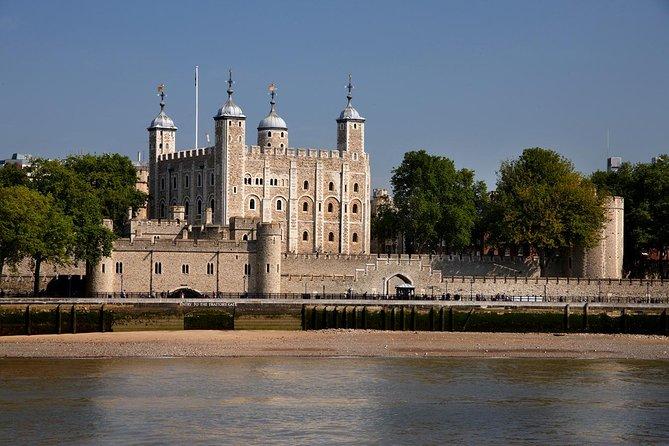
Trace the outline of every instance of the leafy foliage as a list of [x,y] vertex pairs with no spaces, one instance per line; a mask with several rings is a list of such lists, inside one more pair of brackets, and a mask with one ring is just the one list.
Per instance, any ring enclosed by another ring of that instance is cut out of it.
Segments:
[[553,151],[540,148],[531,148],[525,150],[517,160],[503,162],[500,168],[496,191],[492,196],[488,215],[492,241],[499,245],[527,246],[535,250],[539,256],[541,269],[544,274],[551,258],[560,251],[569,248],[582,247],[586,248],[594,246],[599,240],[600,232],[605,220],[603,196],[597,194],[594,185],[575,171],[571,162]]

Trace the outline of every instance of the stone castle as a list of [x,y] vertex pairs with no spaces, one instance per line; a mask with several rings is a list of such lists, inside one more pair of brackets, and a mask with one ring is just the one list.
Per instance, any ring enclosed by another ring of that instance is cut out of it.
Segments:
[[[161,90],[160,112],[148,127],[148,165],[138,164],[137,187],[149,194],[148,206],[130,213],[130,237],[116,240],[112,254],[94,267],[87,279],[90,293],[101,295],[136,293],[158,295],[186,292],[213,295],[220,293],[347,293],[394,294],[396,286],[414,286],[416,294],[473,293],[541,294],[602,293],[605,288],[590,279],[620,279],[622,268],[623,200],[617,197],[608,204],[609,219],[604,228],[599,246],[586,252],[574,252],[554,275],[588,278],[575,292],[569,279],[539,279],[535,260],[523,256],[441,255],[383,255],[370,252],[370,215],[382,194],[371,198],[369,156],[365,150],[365,120],[352,105],[352,86],[349,78],[347,103],[336,120],[336,150],[289,147],[287,123],[277,112],[275,89],[270,85],[270,112],[257,126],[257,145],[246,145],[246,115],[233,100],[233,82],[230,76],[226,101],[214,116],[215,140],[211,147],[177,150],[177,126],[165,111],[164,94]],[[58,276],[83,275],[82,266],[52,267],[44,265],[44,284]],[[636,286],[627,288],[625,292],[640,292]]]

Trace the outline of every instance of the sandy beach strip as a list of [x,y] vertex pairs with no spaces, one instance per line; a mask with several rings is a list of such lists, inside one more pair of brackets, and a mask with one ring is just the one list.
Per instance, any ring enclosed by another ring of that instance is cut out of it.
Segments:
[[669,337],[632,335],[518,333],[404,332],[347,330],[311,331],[162,331],[16,336],[0,337],[0,358],[24,357],[71,358],[102,357],[249,357],[276,356],[309,357],[485,357],[518,358],[597,358],[620,359],[669,359]]

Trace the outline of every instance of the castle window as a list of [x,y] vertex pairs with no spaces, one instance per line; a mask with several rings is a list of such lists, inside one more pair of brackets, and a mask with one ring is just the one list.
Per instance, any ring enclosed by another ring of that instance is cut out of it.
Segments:
[[248,241],[248,234],[244,234],[242,237],[243,242],[244,241]]
[[190,208],[189,204],[189,200],[187,198],[184,202],[184,204],[185,218],[188,219],[189,215],[189,208]]
[[358,155],[357,153],[353,153],[353,160],[357,160],[358,159]]
[[202,187],[202,174],[199,172],[198,171],[197,178],[197,187]]
[[277,211],[281,211],[283,206],[282,205],[282,201],[280,198],[278,201],[277,199],[276,205],[276,209]]
[[173,178],[173,189],[177,189],[177,177],[176,174]]
[[357,233],[353,233],[352,237],[352,241],[355,243],[359,242],[358,241],[358,237]]
[[303,212],[308,212],[309,206],[307,202],[304,202],[303,205]]
[[284,146],[283,142],[282,144],[281,142],[280,147],[283,148]]
[[282,139],[284,136],[284,132],[281,132],[280,135]]
[[230,127],[232,125],[232,121],[228,121]]
[[202,214],[202,201],[203,200],[199,199],[197,201],[197,212],[198,216]]
[[269,273],[270,271],[270,264],[268,264],[270,263],[266,264],[266,272]]
[[307,231],[304,231],[302,235],[302,240],[304,241],[308,241],[309,236]]
[[327,210],[327,212],[331,213],[332,211],[333,213],[333,205],[332,203],[328,203]]
[[215,183],[215,175],[212,171],[212,173],[210,173],[210,184],[212,187]]
[[271,147],[271,143],[268,142],[267,146],[270,147]]
[[237,194],[237,187],[235,186],[233,186],[233,194]]
[[303,183],[303,189],[306,190],[309,188],[309,182],[305,180]]
[[161,142],[159,145],[160,150],[161,149],[163,148],[163,144]]
[[154,267],[154,273],[160,275],[158,274],[162,274],[162,263],[160,262],[155,262]]
[[242,126],[242,122],[240,121],[238,121],[238,127],[241,127]]
[[210,199],[210,208],[212,212],[213,213],[215,209],[215,201],[212,197],[212,199]]
[[212,263],[208,263],[207,266],[207,275],[213,275],[214,273],[214,264]]
[[165,145],[168,150],[169,148],[169,143],[166,143]]
[[354,203],[352,206],[352,212],[355,214],[359,213],[358,212],[358,207],[357,203]]
[[256,205],[255,200],[254,198],[251,198],[249,202],[249,209],[254,210]]
[[328,186],[328,190],[330,191],[334,191],[334,183],[332,182],[330,182]]
[[244,184],[248,184],[248,185],[252,184],[252,180],[250,176],[246,176],[244,179]]
[[244,274],[246,275],[250,275],[251,273],[251,269],[249,264],[245,264],[244,267]]
[[334,236],[333,232],[330,232],[328,235],[328,240],[329,242],[333,242],[334,240]]
[[354,129],[357,129],[357,125],[358,124],[354,123]]
[[165,204],[166,203],[162,202],[160,204],[160,216],[161,218],[165,218]]
[[185,188],[189,188],[189,175],[185,175],[184,179],[185,187]]
[[354,192],[358,192],[359,191],[359,187],[358,183],[354,183],[354,188],[353,186]]
[[163,177],[161,177],[161,183],[160,181],[161,186],[161,190],[164,190],[165,188],[165,178]]
[[182,274],[189,274],[189,265],[187,264],[182,264],[181,268],[182,272]]
[[121,262],[116,262],[115,266],[116,274],[123,274],[123,263]]
[[342,130],[344,129],[344,124],[342,123],[339,124],[339,129]]
[[267,134],[268,138],[269,137],[273,136],[271,135],[271,131],[268,131]]
[[106,271],[105,265],[103,262],[101,265],[101,269],[102,273],[105,273]]

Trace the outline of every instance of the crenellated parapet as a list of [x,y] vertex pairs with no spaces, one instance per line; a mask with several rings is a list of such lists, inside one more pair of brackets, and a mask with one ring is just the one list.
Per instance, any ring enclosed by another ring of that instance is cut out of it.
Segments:
[[158,155],[157,160],[160,161],[166,161],[179,160],[192,159],[200,157],[208,157],[213,156],[214,152],[214,147],[208,147],[206,148],[198,148],[190,149],[169,153]]

